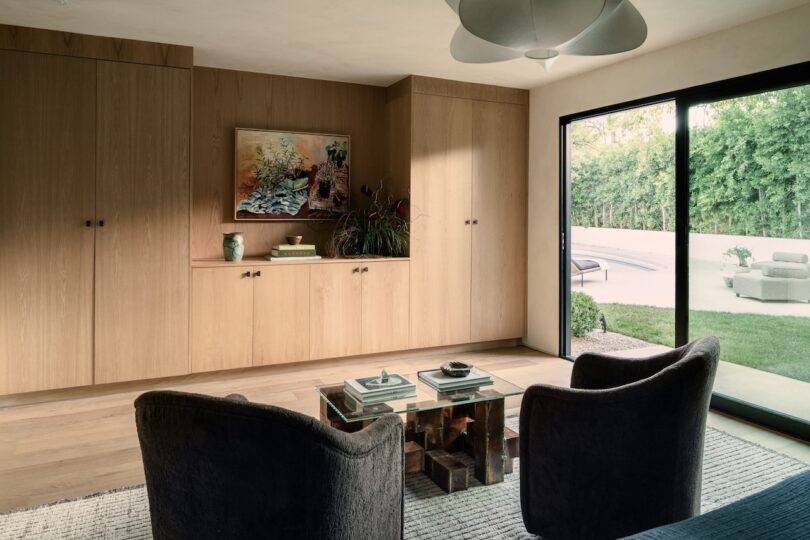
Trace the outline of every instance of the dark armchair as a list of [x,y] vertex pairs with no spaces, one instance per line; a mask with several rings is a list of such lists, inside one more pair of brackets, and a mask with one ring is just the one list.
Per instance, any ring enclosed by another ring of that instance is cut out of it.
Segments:
[[717,339],[709,336],[662,354],[643,359],[625,359],[590,353],[581,355],[574,364],[570,388],[536,385],[529,388],[524,395],[520,418],[520,489],[522,514],[527,530],[550,539],[613,539],[694,516],[699,513],[703,449],[706,417],[718,360],[719,346]]
[[156,539],[246,538],[329,539],[356,540],[363,538],[401,539],[403,534],[403,426],[397,415],[384,416],[360,432],[349,434],[335,430],[310,417],[280,408],[248,402],[244,399],[220,398],[176,392],[163,391],[143,393],[135,402],[137,427],[143,456],[153,532]]

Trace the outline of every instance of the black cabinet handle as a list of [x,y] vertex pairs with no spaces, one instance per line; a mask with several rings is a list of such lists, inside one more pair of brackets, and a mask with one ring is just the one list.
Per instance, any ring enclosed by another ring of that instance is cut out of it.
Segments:
[[252,272],[248,271],[242,274],[243,279],[244,278],[248,278],[251,277],[251,273]]
[[363,267],[362,272],[367,272],[369,271],[369,267]]
[[474,219],[473,221],[472,219],[472,224],[475,225],[477,225],[479,223],[478,219]]
[[85,222],[85,226],[89,228],[90,227],[92,226],[92,220],[86,220]]
[[358,273],[360,272],[360,268],[359,267],[355,267],[357,268],[354,268],[352,272],[354,273]]
[[471,224],[471,220],[467,219],[466,221],[465,219],[465,225],[469,225]]
[[105,221],[103,219],[98,221],[98,226],[100,227],[104,227]]
[[256,271],[258,272],[254,272],[253,275],[254,279],[256,277],[261,277],[261,271]]

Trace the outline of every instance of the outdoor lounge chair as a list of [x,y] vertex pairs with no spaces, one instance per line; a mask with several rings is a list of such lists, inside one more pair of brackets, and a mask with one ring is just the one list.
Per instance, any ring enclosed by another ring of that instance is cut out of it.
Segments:
[[796,301],[805,302],[810,301],[810,268],[807,255],[799,253],[777,252],[772,255],[772,260],[753,263],[749,272],[738,272],[733,277],[733,290],[738,297],[742,296],[757,299],[763,301]]
[[571,270],[571,277],[580,276],[581,284],[584,288],[584,274],[604,270],[605,274],[605,279],[607,282],[608,276],[608,267],[604,262],[593,259],[572,259]]

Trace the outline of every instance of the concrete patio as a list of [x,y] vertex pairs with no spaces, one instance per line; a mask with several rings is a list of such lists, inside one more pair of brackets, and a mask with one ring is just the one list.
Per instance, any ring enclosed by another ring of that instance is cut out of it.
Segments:
[[[606,262],[609,267],[607,278],[603,272],[592,272],[572,279],[572,290],[586,292],[599,303],[633,304],[672,308],[675,304],[675,253],[674,234],[665,232],[583,228],[575,227],[572,231],[572,254],[574,258],[594,259]],[[693,235],[690,244],[690,309],[696,310],[810,317],[810,304],[799,302],[765,302],[750,298],[738,297],[723,282],[723,274],[730,271],[731,260],[722,256],[725,250],[734,245],[756,246],[752,249],[756,260],[769,260],[774,251],[793,251],[810,254],[810,241],[767,238],[751,238],[717,235]]]
[[[810,384],[774,374],[727,362],[721,360],[714,384],[715,392],[740,399],[747,402],[799,418],[810,419]],[[670,349],[656,344],[645,347],[612,352],[613,355],[631,358],[639,358],[661,353]]]

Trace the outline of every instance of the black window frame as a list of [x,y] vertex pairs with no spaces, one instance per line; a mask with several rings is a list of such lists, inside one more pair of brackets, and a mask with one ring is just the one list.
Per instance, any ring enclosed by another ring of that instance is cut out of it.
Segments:
[[[569,348],[570,340],[570,296],[571,292],[570,261],[570,237],[569,146],[568,129],[573,121],[674,101],[676,113],[675,156],[675,345],[680,346],[688,342],[689,306],[689,268],[688,253],[689,231],[689,134],[688,114],[690,107],[708,103],[810,84],[810,61],[672,91],[559,117],[559,180],[560,192],[559,247],[560,251],[559,270],[559,357],[573,361]],[[810,442],[810,420],[796,417],[741,400],[735,397],[714,392],[711,401],[712,408]]]

